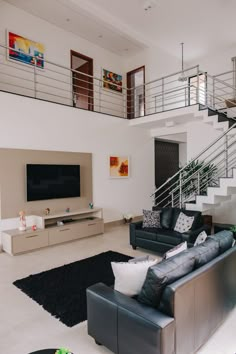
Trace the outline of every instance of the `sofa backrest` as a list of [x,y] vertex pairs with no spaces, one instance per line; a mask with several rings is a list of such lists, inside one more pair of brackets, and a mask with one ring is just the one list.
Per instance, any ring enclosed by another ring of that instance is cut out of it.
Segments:
[[194,221],[191,230],[195,230],[199,228],[203,225],[203,218],[201,212],[197,211],[186,210],[184,209],[167,207],[161,209],[153,206],[153,210],[161,210],[160,219],[161,224],[162,228],[167,229],[174,229],[176,222],[180,213],[181,212],[182,212],[188,216],[194,216]]
[[[160,310],[175,318],[176,326],[176,354],[187,354],[196,352],[200,346],[204,344],[209,337],[224,319],[228,313],[236,305],[236,278],[235,274],[236,264],[236,247],[232,247],[198,269],[197,269],[166,287],[163,293]],[[213,242],[220,242],[217,239]]]

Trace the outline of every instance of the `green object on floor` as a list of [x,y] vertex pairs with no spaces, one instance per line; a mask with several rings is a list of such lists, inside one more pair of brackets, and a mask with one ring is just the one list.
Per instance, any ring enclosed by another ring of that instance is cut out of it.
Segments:
[[55,353],[56,354],[72,354],[68,349],[64,348],[62,348],[58,349]]

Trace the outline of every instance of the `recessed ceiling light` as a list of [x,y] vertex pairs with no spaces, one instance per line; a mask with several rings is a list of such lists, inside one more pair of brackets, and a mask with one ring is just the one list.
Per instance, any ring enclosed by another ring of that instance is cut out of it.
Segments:
[[147,12],[148,12],[157,5],[157,0],[146,0],[143,5],[144,11]]
[[70,22],[70,18],[66,18],[66,21],[69,22]]

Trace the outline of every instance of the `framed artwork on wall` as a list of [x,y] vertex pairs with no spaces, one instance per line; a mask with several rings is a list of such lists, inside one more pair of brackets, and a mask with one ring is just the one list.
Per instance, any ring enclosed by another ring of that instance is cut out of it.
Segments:
[[109,174],[110,178],[128,178],[130,174],[130,168],[129,157],[127,156],[110,155],[109,158]]
[[[7,45],[8,47],[16,49],[17,51],[12,50],[14,49],[9,49],[8,52],[8,59],[10,60],[14,60],[23,63],[23,64],[34,65],[36,64],[37,68],[39,68],[43,69],[44,67],[44,61],[45,49],[43,44],[36,42],[12,32],[8,32],[7,35]],[[37,56],[36,63],[35,62],[35,56]]]
[[102,73],[103,79],[103,88],[109,89],[117,92],[122,93],[122,75],[117,74],[105,69],[104,68]]

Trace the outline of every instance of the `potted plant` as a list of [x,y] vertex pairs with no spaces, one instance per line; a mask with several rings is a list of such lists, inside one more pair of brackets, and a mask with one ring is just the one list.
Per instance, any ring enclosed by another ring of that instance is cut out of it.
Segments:
[[[191,162],[184,170],[182,174],[182,188],[184,196],[187,199],[195,196],[198,189],[198,180],[200,180],[200,195],[207,195],[207,186],[214,186],[217,184],[216,177],[217,171],[217,167],[213,163],[209,163],[202,161],[197,160]],[[197,175],[199,170],[199,176]]]
[[233,235],[236,240],[236,225],[233,225],[230,229],[231,232],[233,232]]

